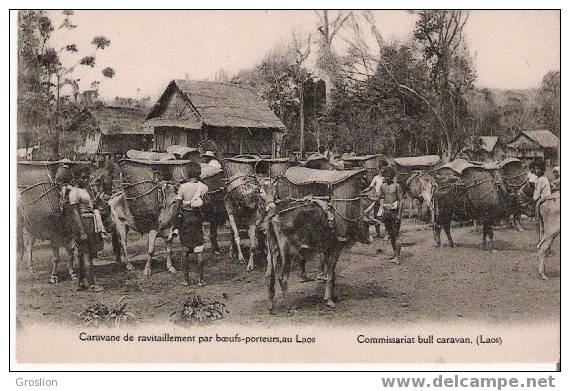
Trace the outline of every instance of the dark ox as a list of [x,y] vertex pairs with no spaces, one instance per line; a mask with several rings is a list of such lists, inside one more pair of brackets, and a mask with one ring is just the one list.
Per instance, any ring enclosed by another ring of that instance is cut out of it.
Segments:
[[264,190],[268,212],[264,222],[268,250],[266,275],[268,286],[269,309],[270,313],[275,313],[275,281],[279,281],[287,309],[291,309],[291,304],[287,293],[288,289],[288,280],[292,265],[299,262],[303,271],[305,260],[309,257],[316,254],[323,254],[326,276],[326,284],[324,298],[326,306],[330,308],[335,308],[335,268],[340,255],[343,250],[350,247],[357,241],[368,243],[368,226],[360,221],[353,229],[348,238],[339,238],[335,226],[335,216],[329,204],[320,198],[306,197],[300,200],[291,199],[279,200],[276,190],[275,181],[266,181],[262,186]]
[[480,222],[483,228],[482,241],[482,247],[487,248],[487,238],[489,242],[489,250],[495,252],[493,245],[494,235],[493,226],[506,219],[521,206],[521,200],[525,198],[525,192],[526,186],[520,186],[520,193],[515,196],[506,185],[501,174],[497,168],[489,169],[479,166],[469,166],[462,171],[461,176],[441,176],[437,178],[434,194],[434,239],[438,248],[441,244],[440,234],[442,228],[444,229],[450,246],[455,247],[450,231],[451,221],[463,221],[476,220]]

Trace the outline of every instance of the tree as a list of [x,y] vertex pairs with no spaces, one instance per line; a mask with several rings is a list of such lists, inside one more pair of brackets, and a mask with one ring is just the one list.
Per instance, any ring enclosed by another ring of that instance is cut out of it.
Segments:
[[546,127],[559,137],[560,137],[561,123],[560,125],[561,103],[560,95],[561,97],[560,71],[550,71],[544,76],[540,91],[540,108]]
[[462,146],[462,142],[465,138],[467,129],[462,119],[466,117],[467,112],[465,95],[473,90],[476,77],[463,35],[463,30],[468,20],[468,12],[460,10],[430,10],[415,12],[418,16],[414,32],[414,41],[418,46],[427,69],[430,83],[430,105],[442,131],[441,148],[445,158],[450,159]]
[[[61,132],[65,131],[65,125],[72,122],[69,117],[75,115],[86,105],[92,104],[97,97],[100,81],[96,80],[91,83],[89,90],[81,92],[78,78],[73,77],[74,70],[79,66],[95,67],[96,53],[108,47],[111,41],[103,35],[95,36],[92,41],[93,51],[75,62],[74,57],[79,54],[79,49],[75,43],[69,43],[58,49],[49,46],[49,41],[53,32],[62,30],[70,32],[77,27],[72,21],[73,11],[63,10],[64,19],[60,26],[54,29],[52,19],[43,11],[19,11],[19,72],[18,93],[19,133],[23,133],[22,143],[29,145],[40,144],[49,146],[45,159],[56,159],[60,157],[59,142]],[[115,74],[115,69],[106,66],[102,72],[103,77],[112,78]],[[72,65],[63,65],[71,59]],[[70,95],[65,95],[64,90],[68,90]]]

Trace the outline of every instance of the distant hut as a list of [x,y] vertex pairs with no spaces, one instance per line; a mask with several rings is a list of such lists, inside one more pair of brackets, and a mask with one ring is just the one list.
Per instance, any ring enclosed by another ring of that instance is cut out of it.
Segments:
[[146,150],[150,148],[153,136],[152,129],[141,127],[146,115],[146,110],[135,108],[102,106],[86,109],[82,120],[77,128],[84,136],[77,150],[79,157],[95,160],[104,160],[110,156],[115,157],[124,156],[128,150],[133,149]]
[[200,141],[209,139],[215,142],[224,156],[232,156],[240,154],[255,154],[275,157],[286,128],[283,124],[254,90],[235,84],[182,80],[172,80],[148,115],[143,125],[154,131],[154,150],[163,152],[173,145],[197,147]]
[[505,153],[504,148],[501,142],[497,136],[481,136],[480,139],[481,143],[479,151],[474,152],[474,156],[475,160],[482,161],[498,161],[504,158]]
[[514,157],[523,160],[529,161],[538,160],[542,160],[546,162],[550,165],[557,165],[559,161],[559,150],[560,146],[558,137],[548,130],[536,130],[532,131],[521,131],[511,142],[507,144],[507,157]]

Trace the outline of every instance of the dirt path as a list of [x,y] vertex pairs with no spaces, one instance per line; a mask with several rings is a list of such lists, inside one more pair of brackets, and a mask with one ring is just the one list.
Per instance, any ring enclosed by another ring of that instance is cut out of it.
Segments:
[[[268,313],[264,260],[258,260],[255,271],[247,273],[244,265],[239,265],[225,256],[214,257],[207,251],[206,278],[210,285],[202,288],[182,286],[182,273],[170,274],[165,270],[163,246],[159,245],[158,260],[153,263],[154,274],[149,278],[142,277],[143,259],[137,256],[137,272],[127,272],[113,262],[112,253],[107,249],[96,267],[96,279],[106,290],[96,294],[76,291],[74,282],[65,280],[56,285],[47,283],[51,260],[48,249],[40,246],[35,252],[35,263],[39,272],[32,276],[22,264],[18,265],[17,303],[18,320],[23,323],[41,320],[79,324],[78,313],[87,306],[100,302],[110,306],[128,294],[129,309],[140,322],[168,321],[170,314],[181,306],[190,290],[205,298],[225,302],[230,313],[221,322],[269,324],[370,323],[434,321],[447,321],[459,318],[505,323],[558,318],[560,306],[560,240],[555,241],[552,255],[546,263],[549,282],[538,279],[534,242],[536,237],[531,223],[523,233],[504,228],[495,231],[497,254],[492,254],[479,248],[480,234],[471,228],[455,228],[452,233],[457,244],[457,248],[449,248],[445,238],[443,248],[434,248],[432,232],[405,222],[403,262],[398,266],[389,263],[376,254],[377,247],[390,254],[388,242],[378,239],[371,245],[359,244],[344,252],[338,263],[337,292],[339,300],[334,311],[326,310],[322,303],[324,284],[315,281],[300,283],[297,266],[293,270],[290,286],[294,310],[291,314],[284,309],[279,289],[277,294],[278,314],[273,316]],[[143,242],[139,239],[129,247],[135,255],[144,253]],[[308,262],[309,276],[316,276],[318,261]],[[181,248],[174,247],[175,266],[181,258]]]

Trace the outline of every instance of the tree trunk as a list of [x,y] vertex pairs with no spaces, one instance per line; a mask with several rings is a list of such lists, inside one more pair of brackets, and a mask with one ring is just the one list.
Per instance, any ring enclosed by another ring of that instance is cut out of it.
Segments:
[[305,152],[305,148],[304,127],[304,94],[302,86],[299,90],[300,90],[299,96],[300,100],[300,108],[299,112],[300,122],[299,126],[300,130],[300,156],[301,160],[303,160]]

